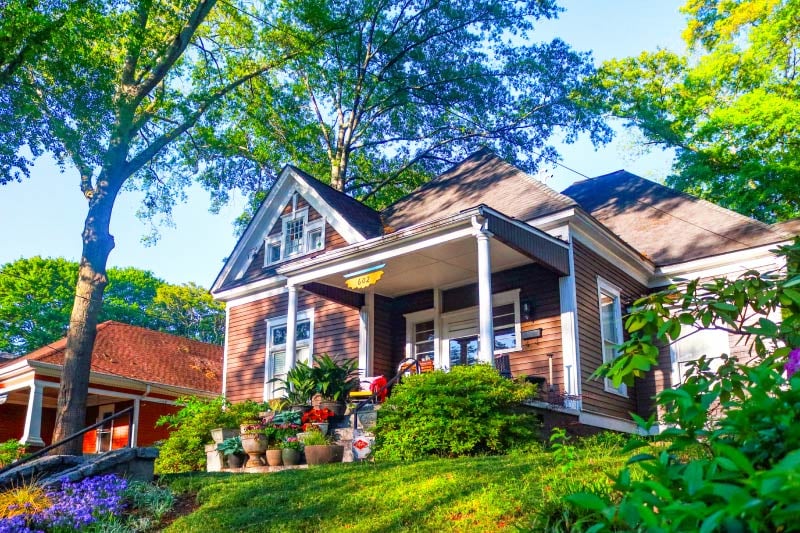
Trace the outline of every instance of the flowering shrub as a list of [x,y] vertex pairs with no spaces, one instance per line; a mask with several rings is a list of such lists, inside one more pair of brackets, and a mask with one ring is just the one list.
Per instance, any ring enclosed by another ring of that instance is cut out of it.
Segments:
[[[34,509],[32,505],[24,512],[0,521],[0,533],[11,533],[54,530],[65,531],[81,530],[97,522],[121,514],[125,508],[123,494],[127,486],[126,480],[112,474],[92,478],[88,478],[76,483],[64,481],[59,489],[45,491],[49,505]],[[14,509],[6,509],[7,514]]]
[[[762,274],[751,270],[734,280],[690,281],[647,296],[636,302],[625,324],[631,337],[621,347],[621,356],[598,373],[619,382],[629,382],[655,364],[659,345],[678,339],[682,324],[719,329],[749,337],[753,343],[749,361],[741,362],[734,357],[723,356],[721,365],[713,372],[705,356],[691,364],[681,387],[662,391],[656,399],[668,428],[655,437],[657,445],[633,441],[628,449],[644,450],[627,461],[644,471],[643,479],[632,478],[630,466],[619,472],[612,496],[588,492],[574,494],[567,499],[590,514],[583,519],[596,522],[591,531],[797,531],[797,495],[800,491],[800,306],[800,241],[779,251],[787,260],[787,270]],[[637,421],[648,431],[656,418]],[[714,415],[708,413],[711,406],[719,406]]]
[[330,417],[334,416],[334,412],[329,409],[325,408],[321,409],[315,408],[308,411],[302,415],[302,421],[304,424],[309,423],[323,423],[327,422]]
[[0,468],[1,468],[21,458],[25,453],[25,445],[20,443],[17,439],[10,439],[0,444]]

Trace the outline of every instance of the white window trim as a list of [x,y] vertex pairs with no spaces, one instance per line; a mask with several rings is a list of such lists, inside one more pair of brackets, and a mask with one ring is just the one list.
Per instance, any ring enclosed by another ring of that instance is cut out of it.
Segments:
[[[310,222],[308,220],[309,208],[306,207],[301,209],[280,217],[281,225],[281,233],[272,235],[266,237],[264,243],[265,250],[264,259],[264,267],[275,265],[293,259],[304,256],[317,251],[324,250],[325,246],[326,218],[322,217]],[[303,223],[303,235],[302,250],[291,254],[286,254],[286,244],[285,240],[287,223],[298,219],[302,217]],[[309,234],[318,230],[320,231],[322,247],[312,250],[308,250],[308,242]],[[280,258],[276,261],[270,261],[269,247],[274,244],[278,244],[280,248]]]
[[[622,315],[621,290],[616,286],[599,276],[597,277],[598,317],[600,320],[601,356],[603,363],[607,362],[604,348],[606,341],[603,330],[602,321],[601,296],[604,293],[614,298],[616,304],[614,309],[617,326],[617,335],[620,340],[624,339],[622,320]],[[604,378],[604,390],[609,393],[628,398],[627,386],[623,383],[617,388],[613,387],[612,381],[608,378]]]
[[[277,327],[286,325],[288,316],[285,315],[280,317],[276,317],[265,320],[266,326],[266,350],[264,368],[264,382],[263,397],[265,402],[272,398],[271,393],[270,381],[273,377],[270,362],[270,356],[273,351],[279,351],[281,346],[285,348],[285,344],[273,346],[272,341],[271,329]],[[313,360],[314,324],[314,308],[307,308],[297,312],[296,323],[304,321],[309,321],[309,336],[308,340],[296,341],[296,348],[309,346],[308,357],[304,362],[311,365]]]
[[418,323],[430,321],[434,321],[434,362],[439,367],[439,356],[440,333],[437,327],[437,322],[435,319],[435,309],[428,309],[410,313],[403,315],[406,322],[406,333],[405,358],[414,358],[414,346],[415,328]]
[[[731,350],[729,334],[726,331],[709,328],[697,327],[693,325],[682,325],[680,337],[675,342],[671,343],[669,348],[671,364],[671,381],[673,388],[683,384],[684,380],[683,372],[680,369],[680,345],[681,341],[694,335],[714,335],[720,337],[714,340],[725,348],[717,353],[704,354],[709,361],[718,360],[722,354],[726,354],[730,355]],[[698,360],[699,357],[692,359],[687,359],[685,362]]]

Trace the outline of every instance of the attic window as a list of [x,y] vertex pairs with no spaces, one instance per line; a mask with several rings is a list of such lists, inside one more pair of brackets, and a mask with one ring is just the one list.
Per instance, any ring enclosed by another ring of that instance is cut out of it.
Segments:
[[302,209],[283,216],[281,220],[281,233],[268,236],[265,243],[265,267],[294,257],[298,257],[324,248],[324,232],[325,220],[321,218],[308,222],[308,209]]

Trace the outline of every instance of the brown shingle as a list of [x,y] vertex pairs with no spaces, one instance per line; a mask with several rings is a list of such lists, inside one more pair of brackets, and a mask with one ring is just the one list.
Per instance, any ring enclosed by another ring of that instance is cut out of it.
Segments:
[[[98,325],[92,358],[91,371],[114,375],[150,383],[176,386],[218,393],[222,391],[222,371],[223,347],[113,321],[107,321]],[[63,338],[6,364],[14,364],[23,359],[34,360],[63,366],[67,338]]]
[[482,149],[447,171],[396,202],[382,212],[385,225],[395,230],[424,222],[443,218],[482,204],[490,207],[508,216],[523,220],[527,220],[576,206],[573,200],[555,191],[497,156],[488,149]]
[[779,242],[788,238],[787,234],[768,225],[708,202],[631,174],[623,170],[573,184],[563,192],[618,236],[658,265],[667,265]]

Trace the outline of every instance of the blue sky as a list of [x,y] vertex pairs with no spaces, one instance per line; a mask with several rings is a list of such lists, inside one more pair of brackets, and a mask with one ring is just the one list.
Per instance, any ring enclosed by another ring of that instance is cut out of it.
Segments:
[[[132,266],[149,270],[172,283],[194,282],[209,287],[236,242],[232,222],[245,206],[241,198],[235,198],[218,216],[208,213],[208,194],[199,189],[190,189],[188,202],[177,207],[174,214],[175,228],[161,228],[162,239],[155,246],[145,247],[140,239],[148,230],[135,216],[140,197],[137,193],[123,192],[115,207],[111,225],[116,244],[109,259],[109,266]],[[44,158],[38,162],[29,180],[0,187],[0,264],[35,255],[78,259],[81,251],[80,236],[85,216],[85,202],[79,190],[77,173],[69,167],[63,175],[51,160]],[[562,0],[561,5],[567,9],[558,20],[541,22],[533,36],[537,41],[560,37],[578,50],[591,50],[596,62],[616,57],[624,57],[660,47],[679,51],[684,48],[680,36],[685,20],[678,10],[682,2],[666,0],[644,2],[640,0]],[[613,143],[596,151],[588,140],[560,147],[564,165],[589,176],[597,176],[623,168],[645,177],[661,181],[669,169],[670,154],[659,152],[639,155],[633,134],[621,132]],[[558,191],[582,177],[558,166],[548,168],[552,175],[545,182]]]

